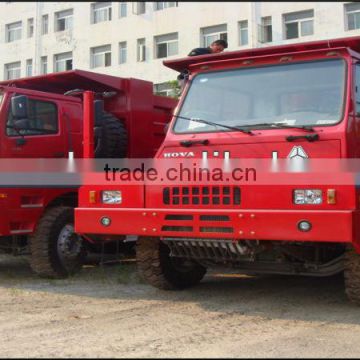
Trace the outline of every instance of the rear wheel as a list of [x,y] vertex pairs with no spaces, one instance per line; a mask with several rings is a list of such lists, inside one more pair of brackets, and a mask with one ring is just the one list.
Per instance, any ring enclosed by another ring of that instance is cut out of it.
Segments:
[[64,278],[79,272],[85,259],[85,250],[82,238],[74,232],[74,209],[70,207],[59,206],[48,209],[40,220],[34,232],[30,238],[30,247],[31,253],[30,264],[34,272],[42,277],[55,278]]
[[111,114],[104,112],[102,117],[101,126],[95,127],[94,132],[95,137],[94,152],[96,158],[122,158],[126,157],[127,151],[127,132],[123,123],[118,119]]
[[360,255],[354,251],[356,250],[350,245],[345,252],[344,273],[345,287],[345,291],[347,295],[350,300],[360,306]]
[[138,270],[143,278],[152,285],[160,289],[168,290],[183,289],[193,286],[200,282],[206,272],[206,268],[190,260],[177,258],[173,258],[169,256],[170,251],[167,245],[161,242],[159,238],[142,237],[137,240],[136,251]]

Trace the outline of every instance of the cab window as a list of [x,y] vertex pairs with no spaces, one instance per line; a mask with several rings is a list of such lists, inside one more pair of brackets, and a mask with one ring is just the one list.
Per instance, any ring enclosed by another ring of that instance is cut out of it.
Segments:
[[28,104],[28,119],[23,119],[16,121],[13,117],[10,110],[9,111],[7,121],[6,132],[8,136],[31,135],[46,135],[58,133],[58,117],[56,104],[51,102],[29,99]]

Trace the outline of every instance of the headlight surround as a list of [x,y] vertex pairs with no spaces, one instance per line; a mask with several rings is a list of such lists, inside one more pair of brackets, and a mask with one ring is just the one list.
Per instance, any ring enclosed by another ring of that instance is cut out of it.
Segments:
[[102,191],[101,198],[102,199],[102,203],[107,204],[121,204],[122,202],[122,195],[121,191],[115,190],[108,190],[106,191]]
[[322,190],[316,189],[295,189],[293,195],[293,200],[294,204],[313,204],[317,205],[318,204],[322,204],[323,200],[322,195]]

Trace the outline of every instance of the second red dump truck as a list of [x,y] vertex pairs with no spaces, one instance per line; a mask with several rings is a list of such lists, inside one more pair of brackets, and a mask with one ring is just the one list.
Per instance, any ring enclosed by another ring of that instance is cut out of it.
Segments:
[[[94,156],[98,158],[149,158],[153,157],[163,141],[165,126],[169,121],[177,100],[154,95],[152,82],[129,78],[123,78],[79,70],[0,82],[0,159],[62,158],[66,159],[69,155],[76,159],[84,157],[83,147],[84,111],[90,110],[84,107],[82,92],[87,89],[98,94],[99,99],[95,100]],[[80,269],[84,255],[84,239],[74,233],[74,209],[78,201],[78,190],[76,186],[45,186],[40,188],[31,186],[16,187],[9,185],[0,188],[0,251],[15,254],[30,254],[30,261],[32,269],[41,276],[52,277],[64,277]]]
[[[360,303],[360,192],[356,184],[338,184],[326,179],[319,184],[315,176],[307,184],[283,183],[252,186],[234,181],[228,184],[185,184],[177,182],[157,186],[144,184],[128,186],[120,182],[112,186],[85,186],[80,189],[80,201],[76,213],[76,231],[86,234],[138,234],[137,257],[139,271],[150,284],[162,289],[180,289],[195,285],[204,277],[207,268],[219,265],[233,267],[244,273],[269,273],[326,276],[344,272],[346,293],[352,301]],[[177,71],[188,70],[190,76],[164,141],[154,160],[170,159],[178,160],[195,159],[265,159],[293,161],[311,159],[360,159],[360,37],[347,38],[260,48],[165,61],[165,65]],[[121,194],[121,200],[105,206],[100,199],[94,203],[88,195],[104,191]]]

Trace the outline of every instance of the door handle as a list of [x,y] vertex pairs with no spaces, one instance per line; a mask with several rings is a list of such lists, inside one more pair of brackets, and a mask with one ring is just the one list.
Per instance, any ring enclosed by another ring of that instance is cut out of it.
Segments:
[[57,153],[53,153],[53,157],[64,157],[65,155],[65,153],[63,152],[55,152]]

